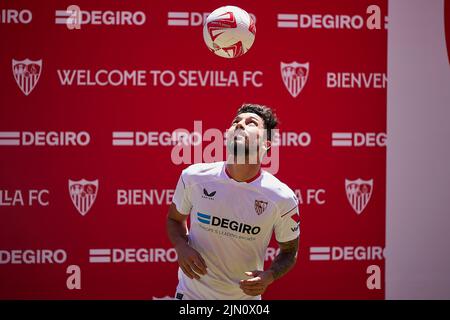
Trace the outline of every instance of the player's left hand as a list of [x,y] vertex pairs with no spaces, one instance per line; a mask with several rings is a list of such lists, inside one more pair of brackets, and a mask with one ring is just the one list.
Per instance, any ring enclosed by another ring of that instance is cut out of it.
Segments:
[[257,296],[263,294],[267,288],[274,280],[272,273],[270,271],[266,271],[254,270],[256,271],[244,272],[247,276],[251,277],[250,279],[240,280],[240,287],[245,294],[252,296]]

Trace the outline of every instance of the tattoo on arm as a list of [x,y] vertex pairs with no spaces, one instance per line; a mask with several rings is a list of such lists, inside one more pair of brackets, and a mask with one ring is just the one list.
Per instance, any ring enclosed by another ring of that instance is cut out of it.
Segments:
[[289,271],[294,265],[296,261],[298,248],[298,238],[294,239],[294,240],[282,243],[279,243],[280,253],[276,257],[271,265],[269,269],[272,273],[275,280],[281,277]]

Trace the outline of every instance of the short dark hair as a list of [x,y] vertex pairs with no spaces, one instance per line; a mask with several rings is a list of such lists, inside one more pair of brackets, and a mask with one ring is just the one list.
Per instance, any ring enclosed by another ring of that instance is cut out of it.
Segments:
[[237,110],[236,116],[243,113],[252,113],[256,114],[262,118],[264,122],[264,128],[267,129],[267,139],[271,142],[271,130],[276,128],[278,124],[278,120],[276,115],[271,108],[264,105],[245,103]]

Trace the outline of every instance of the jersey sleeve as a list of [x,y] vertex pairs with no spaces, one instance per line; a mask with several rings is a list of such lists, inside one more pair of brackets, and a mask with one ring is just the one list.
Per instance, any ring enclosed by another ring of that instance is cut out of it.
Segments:
[[189,214],[192,207],[190,196],[189,188],[187,184],[185,171],[183,170],[178,180],[176,188],[173,197],[172,201],[175,205],[178,211],[182,214],[187,215]]
[[275,237],[278,242],[287,242],[296,239],[300,234],[300,218],[299,211],[298,200],[294,193],[291,190],[291,193],[279,203],[279,215],[274,227]]

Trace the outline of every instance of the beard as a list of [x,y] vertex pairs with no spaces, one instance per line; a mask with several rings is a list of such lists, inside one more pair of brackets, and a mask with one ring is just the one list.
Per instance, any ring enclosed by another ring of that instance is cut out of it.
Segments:
[[233,137],[227,141],[227,154],[233,158],[233,163],[244,164],[255,164],[260,163],[260,150],[262,150],[262,146],[258,142],[257,138],[251,142],[249,141],[248,137]]

